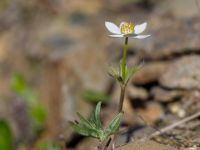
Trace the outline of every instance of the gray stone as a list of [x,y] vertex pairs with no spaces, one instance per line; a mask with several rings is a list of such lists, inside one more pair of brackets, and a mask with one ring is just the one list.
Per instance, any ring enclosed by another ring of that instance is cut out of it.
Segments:
[[181,99],[182,96],[184,96],[184,91],[178,90],[167,90],[160,87],[154,87],[150,92],[153,97],[156,101],[165,102],[170,102],[174,100]]
[[199,81],[196,80],[195,77],[198,79],[200,75],[200,56],[196,55],[188,55],[190,56],[185,56],[180,58],[173,62],[173,63],[166,71],[161,77],[159,81],[162,86],[169,88],[173,88],[188,89],[200,88],[200,84]]
[[127,95],[129,98],[134,100],[135,99],[146,100],[148,97],[149,96],[147,90],[146,90],[143,88],[141,88],[133,86],[128,86],[127,89]]
[[[199,52],[200,48],[200,35],[199,37],[200,29],[200,25],[199,23],[200,19],[198,9],[196,5],[194,0],[189,1],[187,0],[176,0],[172,1],[170,0],[166,0],[157,5],[153,12],[148,15],[147,19],[148,24],[146,33],[151,34],[151,37],[144,40],[137,40],[132,46],[135,51],[139,56],[143,58],[154,59],[168,58],[174,55],[180,54],[184,53]],[[187,9],[185,8],[191,8],[186,11],[181,11]],[[188,17],[182,17],[186,15]]]
[[153,62],[145,64],[144,65],[133,77],[132,83],[142,85],[147,84],[153,82],[154,82],[158,81],[159,77],[163,74],[164,74],[167,69],[169,65],[169,63],[167,62]]
[[119,150],[131,150],[135,149],[142,150],[177,150],[174,148],[169,146],[163,145],[153,141],[147,141],[149,140],[145,141],[141,141],[137,140],[139,141],[135,141],[123,146],[122,146],[116,149]]

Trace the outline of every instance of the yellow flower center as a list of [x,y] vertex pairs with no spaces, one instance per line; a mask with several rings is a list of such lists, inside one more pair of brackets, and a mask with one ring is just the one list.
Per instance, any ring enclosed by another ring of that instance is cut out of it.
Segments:
[[120,24],[120,29],[121,33],[128,34],[133,33],[134,29],[134,24],[133,23],[123,22]]

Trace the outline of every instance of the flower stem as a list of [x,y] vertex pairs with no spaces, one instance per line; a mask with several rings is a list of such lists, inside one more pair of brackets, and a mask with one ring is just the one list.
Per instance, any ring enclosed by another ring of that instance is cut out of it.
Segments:
[[128,42],[128,37],[125,37],[124,49],[123,54],[121,66],[122,68],[122,77],[125,82],[126,72],[126,58],[127,54]]
[[125,82],[126,78],[126,58],[127,54],[128,42],[128,37],[125,37],[124,49],[123,54],[121,65],[122,76],[123,82],[121,85],[120,100],[118,110],[118,112],[122,112],[124,99],[126,86],[126,80]]
[[118,107],[118,111],[119,113],[122,112],[124,99],[125,95],[125,93],[126,85],[121,85],[120,98],[119,106]]
[[[122,112],[123,110],[123,104],[125,95],[126,85],[127,84],[125,80],[126,80],[126,58],[127,54],[128,42],[128,37],[125,37],[124,49],[123,54],[121,65],[122,77],[123,81],[120,86],[121,88],[120,95],[120,99],[118,109],[118,113]],[[117,136],[116,132],[113,136],[113,138],[111,144],[112,144],[111,146],[112,148],[110,149],[114,150],[115,149],[115,145]]]

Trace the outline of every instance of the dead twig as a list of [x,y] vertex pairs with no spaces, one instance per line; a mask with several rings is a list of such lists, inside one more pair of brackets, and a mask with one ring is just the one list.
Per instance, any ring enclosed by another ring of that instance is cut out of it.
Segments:
[[149,136],[148,135],[148,139],[150,139],[154,137],[162,134],[170,130],[171,130],[176,127],[189,121],[194,119],[198,117],[200,117],[200,112],[198,112],[194,114],[183,119],[172,124],[161,129],[160,130],[155,132]]

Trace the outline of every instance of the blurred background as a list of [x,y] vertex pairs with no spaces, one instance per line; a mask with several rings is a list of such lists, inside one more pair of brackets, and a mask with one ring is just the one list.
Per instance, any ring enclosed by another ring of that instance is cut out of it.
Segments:
[[[109,65],[117,64],[122,56],[123,48],[123,39],[112,38],[108,36],[108,32],[104,25],[105,21],[111,21],[119,25],[123,21],[131,22],[138,24],[148,22],[146,33],[153,36],[144,40],[130,39],[128,53],[128,65],[137,65],[144,61],[144,66],[134,77],[128,86],[124,107],[125,115],[122,126],[129,129],[119,139],[118,143],[126,143],[132,138],[143,137],[156,130],[148,126],[161,127],[172,123],[196,112],[200,109],[200,19],[200,2],[195,0],[102,0],[0,0],[0,150],[53,150],[68,149],[93,150],[98,143],[96,140],[79,136],[69,127],[68,122],[77,119],[76,115],[77,111],[86,117],[90,116],[98,101],[103,101],[102,120],[105,126],[116,113],[119,97],[119,85],[107,74]],[[200,120],[196,119],[176,129],[169,133],[174,139],[160,137],[153,139],[161,143],[170,144],[175,147],[182,146],[200,145]]]

